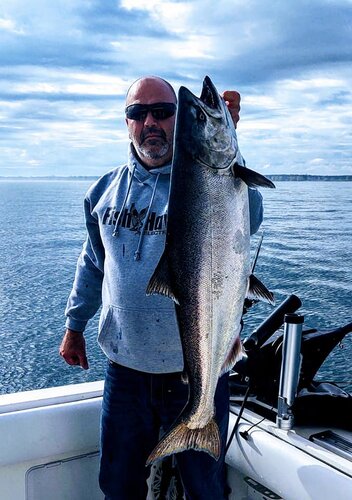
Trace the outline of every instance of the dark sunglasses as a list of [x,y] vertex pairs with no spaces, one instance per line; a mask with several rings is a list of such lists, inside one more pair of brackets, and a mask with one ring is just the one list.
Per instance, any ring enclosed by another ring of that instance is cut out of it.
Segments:
[[176,104],[172,103],[162,103],[146,104],[133,104],[126,107],[125,112],[128,119],[139,121],[143,121],[147,116],[150,111],[154,119],[159,120],[164,120],[174,115],[176,110]]

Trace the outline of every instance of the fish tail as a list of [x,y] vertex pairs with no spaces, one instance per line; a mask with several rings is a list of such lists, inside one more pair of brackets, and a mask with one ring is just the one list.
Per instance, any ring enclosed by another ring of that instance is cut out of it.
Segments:
[[164,436],[154,449],[147,459],[147,466],[156,461],[170,455],[191,449],[207,452],[210,455],[216,460],[220,458],[221,444],[220,435],[218,426],[213,418],[205,427],[201,428],[191,429],[184,423],[180,423]]

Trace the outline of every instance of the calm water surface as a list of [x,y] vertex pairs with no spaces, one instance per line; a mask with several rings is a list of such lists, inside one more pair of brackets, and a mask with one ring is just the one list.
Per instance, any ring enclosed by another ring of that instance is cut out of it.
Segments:
[[[85,236],[83,213],[83,197],[91,182],[85,181],[0,181],[0,345],[1,349],[0,372],[0,393],[5,393],[103,379],[106,361],[96,342],[98,316],[90,322],[86,334],[90,370],[86,371],[66,365],[57,353],[64,329],[64,310],[74,275],[76,262]],[[352,199],[352,182],[277,182],[277,190],[262,190],[265,204],[264,241],[255,274],[274,292],[278,304],[290,293],[296,293],[303,302],[302,312],[305,316],[305,326],[323,329],[342,325],[351,321],[352,291],[351,279],[352,271],[351,247],[352,243],[351,203]],[[341,346],[335,349],[318,374],[319,378],[336,380],[348,390],[352,390],[352,335],[348,335]],[[272,311],[269,305],[258,304],[246,317],[245,337]],[[253,247],[258,238],[254,236]]]

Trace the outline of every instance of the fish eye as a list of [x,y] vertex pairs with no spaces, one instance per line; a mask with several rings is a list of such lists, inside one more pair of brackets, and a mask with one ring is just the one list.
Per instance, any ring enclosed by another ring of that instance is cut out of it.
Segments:
[[198,120],[203,121],[207,120],[206,119],[206,117],[204,113],[200,110],[199,110],[197,114],[197,116]]

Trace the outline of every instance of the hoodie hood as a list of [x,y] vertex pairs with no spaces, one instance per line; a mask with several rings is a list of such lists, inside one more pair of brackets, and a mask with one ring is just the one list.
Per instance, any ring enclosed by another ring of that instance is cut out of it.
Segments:
[[171,163],[164,166],[148,170],[138,161],[132,144],[129,145],[128,162],[127,167],[130,175],[125,196],[114,226],[113,235],[116,238],[119,234],[118,228],[121,222],[133,182],[137,181],[139,184],[148,185],[151,189],[150,199],[144,219],[135,253],[134,260],[140,260],[146,225],[147,225],[152,207],[154,201],[159,179],[161,175],[165,175],[170,176],[171,168]]
[[148,184],[152,187],[155,182],[155,175],[159,174],[164,175],[170,175],[171,171],[171,162],[163,166],[151,169],[147,169],[140,163],[131,142],[128,148],[128,161],[127,165],[128,169],[131,173],[140,183],[144,184]]

